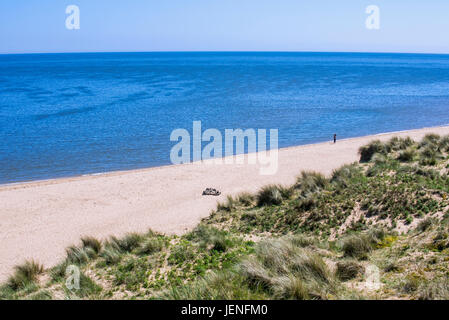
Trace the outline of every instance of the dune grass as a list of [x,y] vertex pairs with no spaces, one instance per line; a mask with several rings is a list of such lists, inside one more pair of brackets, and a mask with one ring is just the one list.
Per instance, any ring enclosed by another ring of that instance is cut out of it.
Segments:
[[328,267],[321,257],[309,250],[295,246],[288,238],[274,241],[263,241],[255,248],[255,255],[245,259],[232,269],[222,273],[210,273],[189,285],[179,286],[163,293],[163,298],[176,299],[245,299],[249,298],[302,299],[325,299],[338,291],[338,283],[333,272]]
[[[360,149],[360,162],[342,166],[327,177],[315,172],[301,172],[292,186],[268,185],[254,194],[242,193],[234,197],[230,196],[193,230],[182,236],[167,236],[150,231],[144,234],[130,233],[121,238],[111,237],[103,241],[90,237],[82,237],[80,244],[68,247],[66,258],[57,265],[47,270],[32,260],[18,267],[8,281],[0,287],[0,299],[194,299],[349,299],[380,298],[447,299],[448,293],[447,275],[449,271],[449,241],[448,237],[449,211],[449,136],[427,135],[422,141],[416,142],[409,138],[394,138],[386,142],[374,141]],[[366,289],[366,272],[374,266],[380,270],[381,286],[375,293]],[[80,269],[81,289],[73,291],[66,288],[67,270],[71,265]]]
[[29,260],[22,264],[15,267],[15,271],[13,275],[8,278],[7,282],[7,286],[11,288],[12,290],[16,290],[27,286],[31,284],[36,281],[38,275],[43,274],[44,270],[43,266],[37,262],[33,260]]
[[358,261],[352,260],[342,260],[344,261],[339,261],[336,266],[336,277],[342,281],[346,281],[351,280],[355,278],[364,273],[364,268]]
[[256,197],[257,205],[260,206],[266,206],[277,205],[281,204],[284,199],[288,199],[292,193],[290,189],[279,185],[269,185],[264,187],[257,193]]

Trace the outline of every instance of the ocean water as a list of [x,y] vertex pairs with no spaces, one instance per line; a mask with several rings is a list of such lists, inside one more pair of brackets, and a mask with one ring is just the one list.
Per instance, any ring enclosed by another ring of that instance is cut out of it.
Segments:
[[192,132],[192,121],[201,120],[203,129],[248,128],[275,128],[279,130],[279,146],[283,147],[330,140],[335,132],[340,139],[377,133],[440,125],[449,123],[449,55],[329,53],[85,53],[81,54],[56,54],[0,55],[0,183],[6,183],[147,167],[170,164],[169,154],[174,142],[170,142],[170,133],[177,128],[185,128]]

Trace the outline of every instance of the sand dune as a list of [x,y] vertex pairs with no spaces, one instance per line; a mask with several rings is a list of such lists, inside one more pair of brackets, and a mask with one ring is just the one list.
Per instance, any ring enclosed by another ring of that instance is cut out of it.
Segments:
[[[229,194],[236,194],[243,191],[255,191],[262,186],[269,183],[292,184],[300,170],[313,170],[328,174],[341,165],[358,160],[357,149],[373,139],[387,140],[393,136],[410,136],[415,139],[419,139],[427,133],[449,134],[449,127],[437,127],[342,140],[338,141],[335,145],[331,142],[280,149],[279,154],[279,169],[276,175],[268,176],[259,175],[259,167],[255,165],[218,165],[201,163],[153,168],[132,171],[114,172],[102,175],[86,176],[0,186],[0,281],[4,280],[14,266],[29,258],[34,258],[48,267],[58,262],[63,258],[66,247],[79,241],[80,237],[87,235],[104,238],[110,235],[120,236],[129,231],[143,232],[150,228],[160,232],[180,234],[192,228],[216,206],[216,202],[224,199]],[[208,186],[223,191],[220,197],[202,196],[202,192]]]

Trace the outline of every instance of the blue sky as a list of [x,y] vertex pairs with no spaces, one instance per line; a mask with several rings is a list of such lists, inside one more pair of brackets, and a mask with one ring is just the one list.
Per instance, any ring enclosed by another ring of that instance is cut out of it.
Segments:
[[[141,51],[336,51],[449,53],[449,0],[340,0],[127,0],[0,0],[0,53],[62,52]],[[77,5],[81,12],[80,30],[67,30],[65,26],[66,15],[65,8],[72,4]],[[365,8],[369,5],[377,5],[380,9],[380,30],[368,30],[365,26],[366,15]]]

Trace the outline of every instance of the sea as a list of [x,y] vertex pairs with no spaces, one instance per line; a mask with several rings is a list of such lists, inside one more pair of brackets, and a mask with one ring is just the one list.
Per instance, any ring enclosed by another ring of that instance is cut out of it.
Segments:
[[201,121],[202,129],[214,128],[224,133],[224,129],[278,129],[278,147],[294,146],[332,140],[334,132],[339,139],[373,134],[449,124],[449,55],[417,54],[295,52],[152,52],[148,53],[80,53],[0,55],[0,184],[91,174],[159,166],[171,164],[170,152],[175,143],[169,139],[172,131],[181,127],[191,133],[193,121]]

